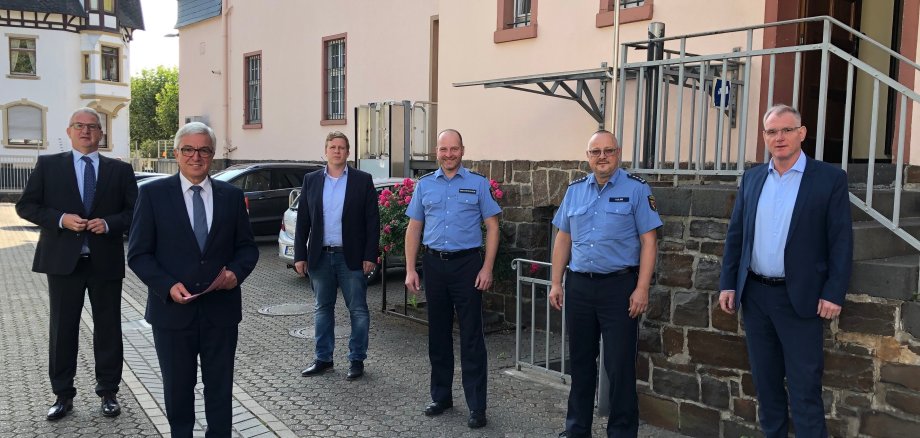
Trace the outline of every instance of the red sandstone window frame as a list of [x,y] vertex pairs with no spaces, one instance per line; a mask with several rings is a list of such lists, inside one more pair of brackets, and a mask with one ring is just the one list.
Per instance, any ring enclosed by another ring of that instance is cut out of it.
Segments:
[[537,36],[538,12],[538,0],[530,0],[530,17],[529,24],[515,27],[515,0],[497,0],[497,23],[493,38],[495,44],[534,38]]
[[[262,57],[262,50],[242,54],[243,56],[243,85],[244,89],[243,110],[243,129],[262,129],[264,120],[264,96],[263,89],[264,65]],[[258,92],[257,103],[258,119],[251,118],[251,104],[253,100],[251,94],[251,85],[256,85]],[[256,78],[254,84],[250,84],[251,80],[251,70],[250,61],[257,58],[258,60],[258,78]]]
[[[339,33],[341,34],[330,35],[322,38],[322,47],[321,54],[322,58],[321,67],[322,86],[321,101],[321,117],[320,126],[339,125],[343,125],[347,124],[348,116],[347,93],[349,87],[347,86],[348,74],[348,48],[347,33]],[[329,74],[330,76],[329,51],[331,44],[341,40],[342,47],[341,84],[341,101],[342,111],[341,118],[333,117],[330,112],[332,109],[329,104],[329,94],[334,91],[338,93],[338,90],[330,90]]]
[[[636,7],[624,8],[620,10],[619,23],[622,24],[648,20],[652,19],[653,13],[653,6],[654,0],[645,0],[642,4]],[[615,11],[614,7],[619,5],[620,0],[599,0],[599,11],[596,16],[596,27],[600,28],[614,25]]]

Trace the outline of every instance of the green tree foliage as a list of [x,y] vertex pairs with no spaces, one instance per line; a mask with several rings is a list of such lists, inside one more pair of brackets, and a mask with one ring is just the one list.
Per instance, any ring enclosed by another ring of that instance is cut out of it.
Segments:
[[160,66],[155,69],[145,69],[131,79],[130,130],[131,144],[147,140],[170,139],[178,127],[178,69],[174,67],[169,68]]

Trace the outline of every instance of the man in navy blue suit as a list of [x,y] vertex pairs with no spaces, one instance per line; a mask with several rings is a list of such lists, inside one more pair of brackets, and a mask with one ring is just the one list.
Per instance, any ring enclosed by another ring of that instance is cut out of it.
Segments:
[[336,131],[326,136],[325,149],[327,164],[323,170],[313,172],[305,176],[299,203],[295,237],[295,269],[299,275],[309,274],[315,297],[315,359],[301,374],[305,377],[319,374],[333,368],[334,332],[334,309],[339,287],[350,314],[351,328],[348,357],[351,364],[345,378],[353,381],[363,375],[367,349],[370,317],[366,298],[367,288],[365,275],[373,270],[378,255],[379,227],[379,215],[376,191],[370,174],[348,166],[349,142],[343,133]]
[[[827,437],[822,397],[823,353],[823,318],[831,320],[840,314],[850,278],[853,246],[852,227],[846,175],[841,169],[806,156],[800,147],[807,133],[798,111],[786,105],[777,105],[768,109],[763,119],[763,138],[773,157],[768,164],[755,167],[745,172],[737,196],[727,233],[720,283],[720,308],[729,314],[741,307],[753,377],[758,396],[761,428],[768,438],[787,437],[790,403],[796,436],[805,437]],[[783,380],[788,384],[788,395]]]
[[185,125],[174,135],[179,174],[145,185],[139,194],[130,231],[128,251],[128,265],[149,288],[145,318],[152,325],[155,345],[162,374],[167,417],[173,437],[191,437],[195,421],[194,390],[197,380],[197,364],[200,357],[208,437],[227,437],[231,435],[233,369],[238,336],[238,325],[242,318],[240,285],[255,267],[259,254],[251,229],[242,191],[232,185],[208,178],[217,140],[210,127],[194,121]]

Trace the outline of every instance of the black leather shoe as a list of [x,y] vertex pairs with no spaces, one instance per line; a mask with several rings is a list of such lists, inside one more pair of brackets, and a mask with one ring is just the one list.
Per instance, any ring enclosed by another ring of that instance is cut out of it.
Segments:
[[452,401],[436,402],[436,401],[431,403],[425,408],[424,413],[427,416],[436,416],[442,414],[446,410],[452,407]]
[[487,425],[487,421],[485,411],[470,411],[468,423],[468,427],[474,429],[483,427]]
[[120,405],[116,398],[115,394],[109,394],[101,396],[101,412],[103,416],[108,417],[115,417],[119,415],[121,411]]
[[72,398],[61,398],[59,397],[53,405],[49,409],[46,416],[47,420],[52,421],[60,419],[66,416],[73,408]]
[[567,431],[562,431],[564,432],[559,433],[558,437],[561,438],[567,438],[568,436]]
[[324,372],[333,368],[333,361],[328,362],[316,360],[300,373],[305,377],[320,374]]
[[363,361],[351,361],[350,367],[346,376],[346,380],[355,380],[363,376],[364,372],[364,365]]

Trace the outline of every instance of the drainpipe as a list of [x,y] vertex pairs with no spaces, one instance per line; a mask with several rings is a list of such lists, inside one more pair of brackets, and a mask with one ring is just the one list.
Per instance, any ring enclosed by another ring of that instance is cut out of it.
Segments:
[[[611,83],[613,87],[613,92],[611,93],[611,103],[609,106],[611,116],[608,131],[615,132],[615,124],[617,116],[618,102],[619,93],[618,92],[618,78],[620,67],[620,25],[619,21],[620,11],[619,2],[616,2],[614,11],[613,38],[613,50],[611,64],[613,66],[612,73],[607,73],[607,77],[611,78]],[[617,139],[619,142],[623,139]]]
[[[656,143],[658,110],[657,104],[658,98],[658,83],[661,78],[658,77],[658,67],[646,67],[645,115],[642,162],[645,169],[653,168],[654,158],[654,147]],[[663,59],[663,42],[659,41],[654,43],[650,41],[647,50],[647,61],[655,61]],[[651,22],[648,28],[648,40],[664,37],[665,25],[661,22]]]
[[222,69],[223,85],[223,106],[224,118],[223,137],[226,143],[224,156],[227,162],[227,167],[231,158],[231,153],[237,148],[233,147],[230,132],[230,110],[229,77],[230,73],[229,66],[230,51],[229,40],[230,15],[233,8],[229,0],[224,0],[225,10],[222,19],[224,52],[223,53],[223,65]]

